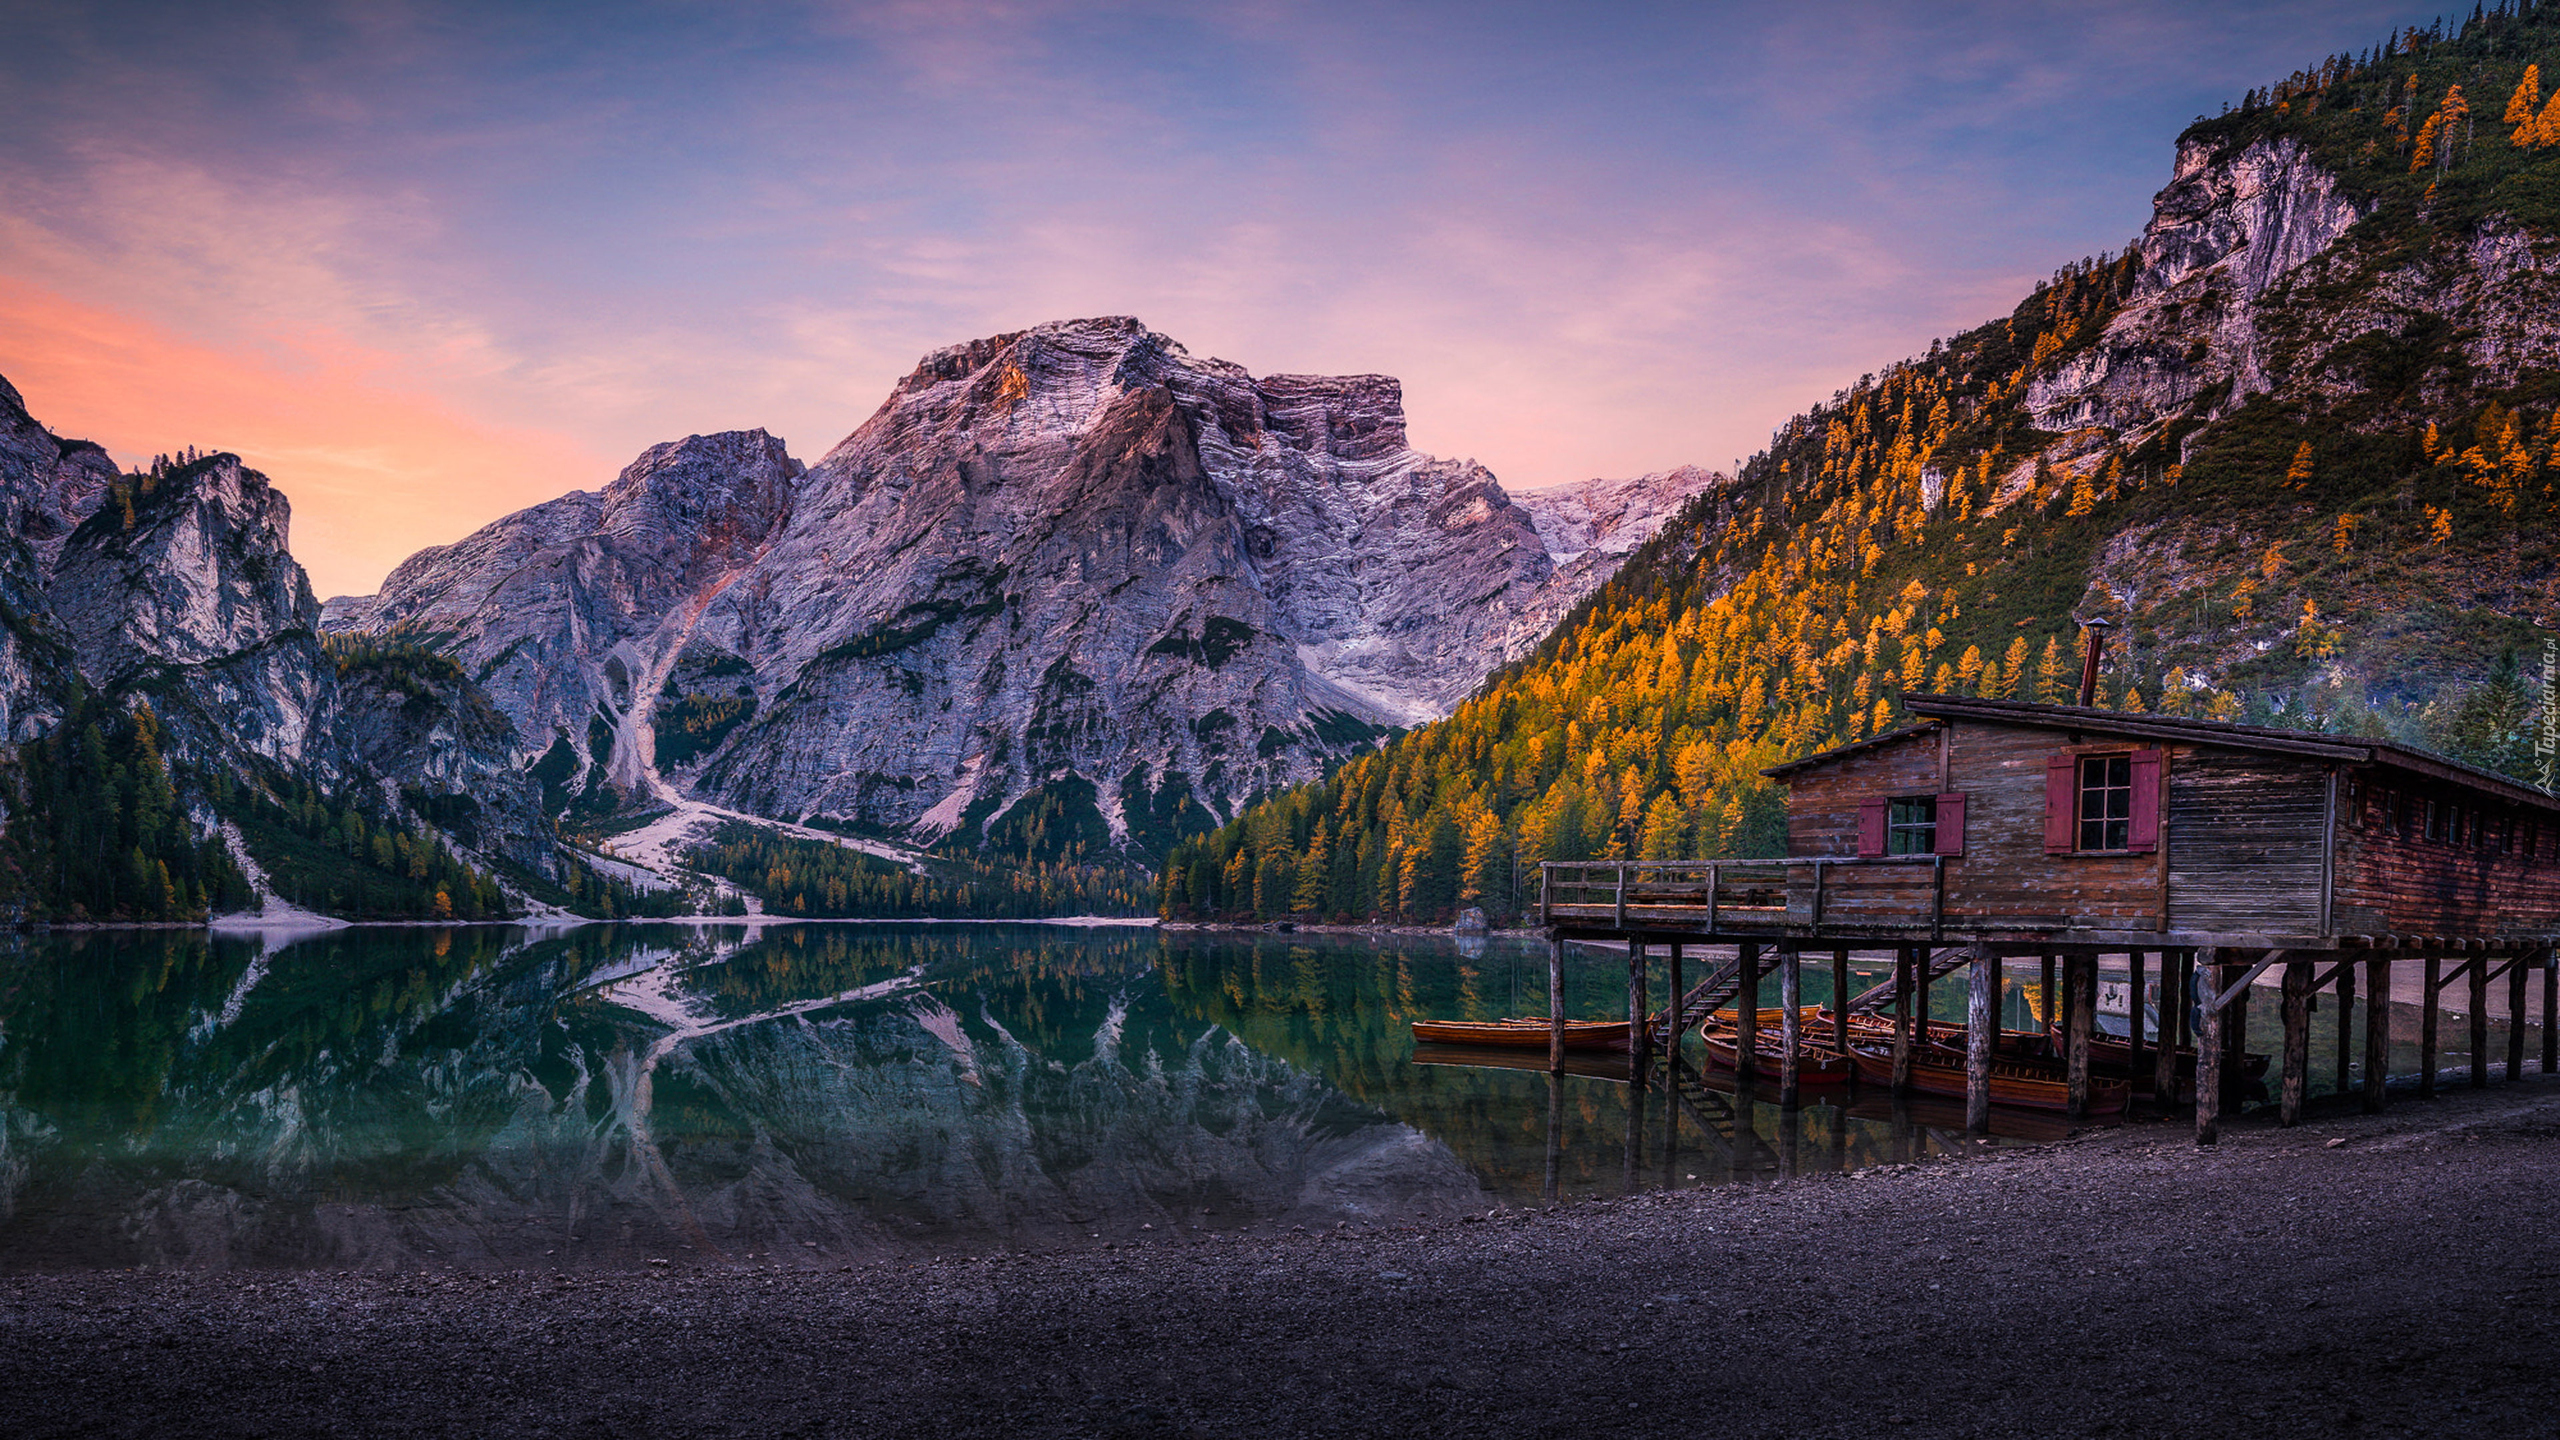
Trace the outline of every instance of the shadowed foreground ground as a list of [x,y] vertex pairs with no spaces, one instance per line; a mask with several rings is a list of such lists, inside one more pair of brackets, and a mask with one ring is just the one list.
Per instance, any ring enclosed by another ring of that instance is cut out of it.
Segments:
[[1592,1203],[1425,1229],[876,1267],[593,1276],[77,1275],[0,1279],[0,1421],[12,1435],[1335,1435],[2303,1435],[2551,1435],[2560,1419],[2560,1080],[2517,1085],[2282,1131],[2253,1122],[2201,1152],[2174,1126],[2136,1126],[2056,1147],[1769,1187]]

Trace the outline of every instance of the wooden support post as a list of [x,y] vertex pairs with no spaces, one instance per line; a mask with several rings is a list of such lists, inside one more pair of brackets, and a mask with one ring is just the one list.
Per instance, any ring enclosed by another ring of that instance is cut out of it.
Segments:
[[1668,998],[1666,1017],[1664,1052],[1666,1056],[1676,1058],[1680,1052],[1686,1017],[1682,1011],[1682,1001],[1685,995],[1684,958],[1682,944],[1675,942],[1670,946],[1668,958]]
[[2177,1101],[2180,1070],[2177,1036],[2186,1005],[2185,994],[2180,988],[2180,966],[2171,954],[2163,952],[2161,957],[2158,1041],[2154,1054],[2154,1072],[2155,1102],[2164,1109]]
[[2198,960],[2196,950],[2182,952],[2178,962],[2180,1003],[2178,1010],[2176,1031],[2177,1043],[2181,1048],[2193,1048],[2195,1044],[2194,1011],[2194,998],[2197,992],[2194,982]]
[[2146,1008],[2145,985],[2146,978],[2145,953],[2139,950],[2128,953],[2128,1075],[2138,1075],[2142,1069],[2145,1047],[2144,1025]]
[[1627,1015],[1630,1050],[1630,1085],[1639,1092],[1644,1088],[1651,1059],[1651,1028],[1649,1022],[1649,981],[1646,948],[1642,939],[1632,939],[1629,946]]
[[1914,994],[1912,982],[1913,953],[1910,947],[1901,947],[1896,950],[1895,977],[1896,1009],[1892,1051],[1891,1091],[1898,1096],[1908,1094],[1910,1087]]
[[2474,1089],[2486,1088],[2488,1081],[2488,972],[2489,956],[2474,954],[2468,968],[2468,1038],[2471,1056],[2469,1086]]
[[1738,987],[1736,995],[1736,1057],[1738,1085],[1747,1087],[1755,1073],[1760,979],[1760,946],[1755,942],[1744,942],[1738,948]]
[[2431,955],[2425,958],[2423,979],[2424,995],[2421,1023],[2419,1096],[2433,1099],[2437,1091],[2440,1011],[2439,996],[2441,962],[2439,957]]
[[1834,949],[1832,956],[1832,996],[1830,1005],[1832,1020],[1831,1046],[1845,1062],[1849,1054],[1847,1037],[1848,965],[1849,951],[1844,948]]
[[2355,1033],[2353,1012],[2357,993],[2356,965],[2343,959],[2336,967],[2336,989],[2339,1009],[2335,1093],[2343,1097],[2352,1089],[2352,1063]]
[[2525,1018],[2528,996],[2526,984],[2529,958],[2519,953],[2511,959],[2508,974],[2508,1011],[2509,1025],[2506,1048],[2506,1078],[2511,1083],[2521,1079],[2524,1068],[2525,1036]]
[[1973,951],[1968,993],[1966,1129],[1975,1136],[1990,1133],[1990,1065],[1997,1020],[1994,1004],[1999,961],[1989,945],[1976,945]]
[[2223,1043],[2226,1051],[2222,1073],[2224,1113],[2238,1114],[2248,1081],[2246,1058],[2248,1013],[2252,987],[2235,983],[2249,970],[2246,964],[2226,967],[2224,983],[2230,985],[2233,992],[2224,1007]]
[[1563,942],[1551,933],[1549,960],[1549,1004],[1550,1038],[1549,1071],[1561,1075],[1565,1062],[1565,1021],[1563,962]]
[[2195,1140],[2198,1145],[2218,1144],[2220,1119],[2223,1108],[2224,1028],[2227,1012],[2211,1003],[2227,980],[2218,949],[2204,948],[2196,951],[2192,961],[2196,995],[2205,1002],[2196,1032],[2197,1073],[2195,1115]]
[[2038,997],[2038,1026],[2047,1037],[2060,1034],[2059,1013],[2056,1008],[2056,964],[2054,955],[2046,954],[2040,957],[2040,981]]
[[1932,949],[1924,946],[1912,949],[1912,962],[1915,1012],[1914,1033],[1914,1044],[1924,1046],[1929,1043],[1931,1010],[1930,990],[1932,982],[1930,972],[1933,955]]
[[2367,961],[2366,976],[2368,996],[2365,1029],[2365,1070],[2362,1089],[2362,1108],[2365,1114],[2378,1113],[2384,1108],[2389,1056],[2389,1006],[2391,963],[2388,959]]
[[2061,987],[2057,1020],[2052,1033],[2058,1054],[2067,1055],[2077,991],[2074,979],[2076,972],[2076,957],[2067,955],[2059,958]]
[[2284,966],[2282,993],[2283,1065],[2278,1122],[2281,1128],[2298,1124],[2307,1091],[2310,1022],[2309,1005],[2313,965],[2309,959],[2290,959]]
[[2541,1034],[2541,1070],[2547,1076],[2560,1072],[2560,954],[2551,949],[2545,949],[2539,954],[2538,965],[2543,974]]
[[2095,954],[2075,954],[2065,958],[2065,973],[2067,1025],[2065,1058],[2067,1089],[2066,1114],[2076,1119],[2088,1113],[2091,1032],[2094,1013],[2097,960]]
[[1799,948],[1791,943],[1784,947],[1781,956],[1781,1017],[1780,1105],[1791,1110],[1800,1103],[1801,989],[1801,957]]

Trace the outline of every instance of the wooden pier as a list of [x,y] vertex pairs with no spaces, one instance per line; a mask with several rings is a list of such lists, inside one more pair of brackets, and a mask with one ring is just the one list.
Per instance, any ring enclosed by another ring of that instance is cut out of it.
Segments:
[[[2442,993],[2465,987],[2472,1086],[2489,1083],[2488,996],[2503,985],[2511,1021],[2502,1069],[2510,1080],[2525,1072],[2524,1013],[2537,978],[2543,1015],[2540,1068],[2560,1073],[2560,800],[2532,787],[2394,743],[2090,709],[1918,695],[1903,702],[1920,724],[1766,771],[1788,786],[1789,856],[1766,859],[1545,861],[1538,915],[1552,944],[1550,1016],[1563,1016],[1561,946],[1577,939],[1627,944],[1630,1022],[1637,1084],[1677,1034],[1714,1008],[1736,1001],[1740,1054],[1751,1055],[1762,976],[1778,975],[1787,1054],[1794,1055],[1801,969],[1808,955],[1842,975],[1850,949],[1893,951],[1895,982],[1836,1009],[1845,1053],[1847,1010],[1879,1009],[1893,1017],[1893,1089],[1907,1091],[1930,982],[1966,972],[1966,1128],[1988,1131],[1997,1029],[1994,1004],[2007,965],[2033,959],[2048,997],[2058,991],[2069,1114],[2087,1113],[2099,956],[2122,955],[2134,980],[2130,1068],[2146,1065],[2164,1102],[2181,1093],[2180,1047],[2193,1045],[2196,1140],[2209,1145],[2241,1093],[2245,1010],[2258,978],[2275,971],[2284,1031],[2279,1120],[2294,1124],[2306,1098],[2314,995],[2334,994],[2345,1026],[2359,991],[2367,998],[2361,1101],[2369,1111],[2384,1104],[2391,983],[2400,966],[2424,968],[2420,1094],[2434,1093]],[[1672,1003],[1657,1017],[1647,1006],[1654,956],[1670,966]],[[2159,1025],[2146,1035],[2144,993],[2156,975]],[[1779,1078],[1780,1103],[1796,1103],[1793,1066]],[[1722,951],[1693,986],[1686,966]],[[2340,1030],[2342,1089],[2353,1036]],[[1564,1064],[1560,1029],[1549,1062]]]

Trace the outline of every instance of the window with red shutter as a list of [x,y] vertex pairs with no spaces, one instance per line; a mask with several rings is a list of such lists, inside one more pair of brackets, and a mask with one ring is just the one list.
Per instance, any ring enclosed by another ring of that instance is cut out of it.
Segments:
[[2077,786],[2077,768],[2074,755],[2063,753],[2049,756],[2045,818],[2045,841],[2047,852],[2053,854],[2069,854],[2075,849]]
[[2163,753],[2156,750],[2139,750],[2131,755],[2132,787],[2128,850],[2135,853],[2154,853],[2158,849],[2162,793]]
[[1857,842],[1857,854],[1861,857],[1881,856],[1884,852],[1888,801],[1884,796],[1860,801]]
[[1941,856],[1962,856],[1965,852],[1966,795],[1962,793],[1944,793],[1936,797],[1935,853]]

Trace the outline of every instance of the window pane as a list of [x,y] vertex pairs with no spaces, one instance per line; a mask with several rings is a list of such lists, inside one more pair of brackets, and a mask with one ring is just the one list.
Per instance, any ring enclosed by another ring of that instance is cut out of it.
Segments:
[[1903,797],[1892,799],[1889,803],[1886,853],[1890,855],[1934,854],[1935,797]]

